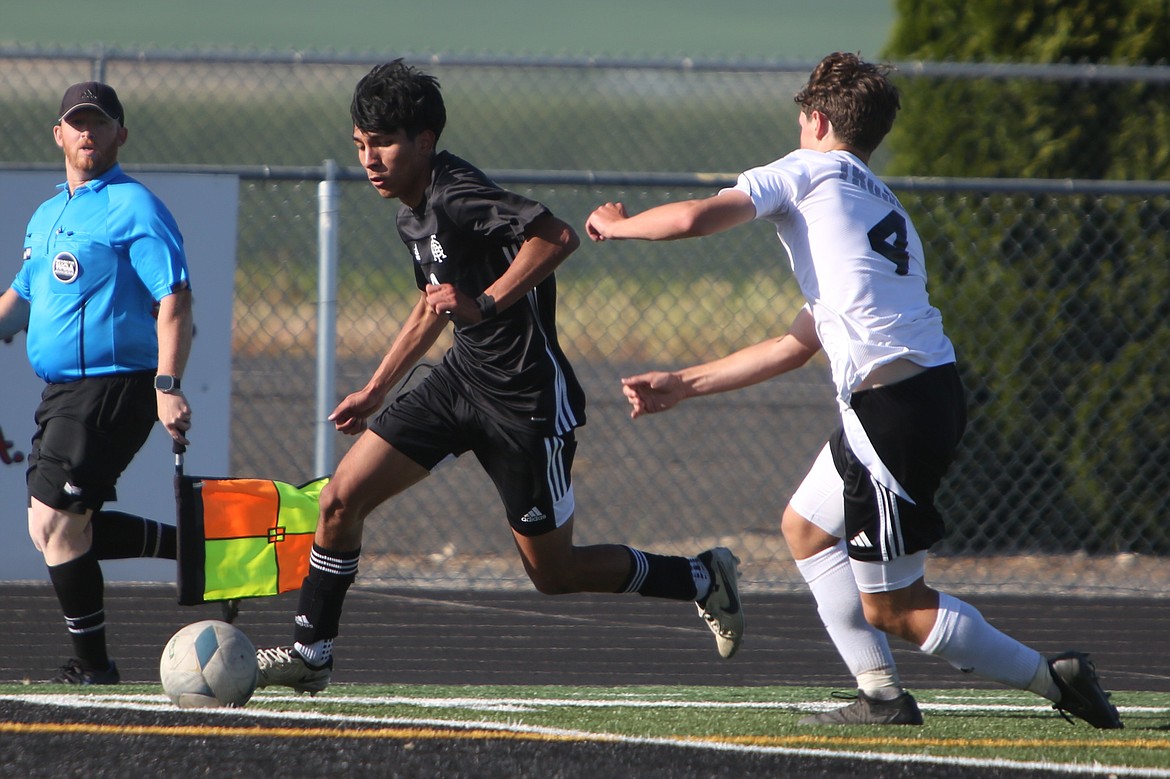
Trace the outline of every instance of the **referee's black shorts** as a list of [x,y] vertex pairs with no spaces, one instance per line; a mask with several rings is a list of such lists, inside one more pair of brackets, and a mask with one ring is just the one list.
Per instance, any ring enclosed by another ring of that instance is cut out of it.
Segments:
[[88,510],[98,511],[105,502],[116,500],[116,482],[146,441],[158,416],[153,379],[154,371],[121,375],[93,377],[67,383],[47,385],[35,414],[36,429],[28,462],[27,483],[30,496],[55,509],[80,514]]

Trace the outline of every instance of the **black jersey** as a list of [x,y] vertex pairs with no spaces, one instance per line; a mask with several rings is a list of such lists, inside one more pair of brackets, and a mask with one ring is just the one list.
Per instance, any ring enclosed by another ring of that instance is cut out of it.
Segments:
[[[585,395],[558,343],[556,331],[556,281],[552,273],[522,299],[488,320],[468,325],[456,325],[453,345],[443,359],[470,401],[504,422],[512,421],[530,428],[533,422],[544,423],[549,434],[562,434],[585,423]],[[397,216],[398,233],[413,257],[417,285],[421,291],[427,283],[450,283],[467,296],[477,297],[507,270],[524,241],[526,228],[539,218],[550,213],[544,205],[499,187],[477,168],[445,151],[435,154],[431,181],[417,210],[403,205]]]

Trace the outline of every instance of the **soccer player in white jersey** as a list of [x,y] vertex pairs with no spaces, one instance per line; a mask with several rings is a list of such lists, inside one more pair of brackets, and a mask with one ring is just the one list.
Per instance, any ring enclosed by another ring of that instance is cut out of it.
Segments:
[[820,62],[794,101],[799,105],[800,148],[772,163],[743,172],[735,185],[707,198],[668,203],[631,216],[619,202],[602,205],[587,218],[586,231],[593,241],[628,239],[664,240],[711,235],[760,218],[773,223],[806,301],[787,332],[711,362],[670,372],[653,372],[622,379],[634,418],[668,409],[686,398],[728,391],[758,383],[802,366],[822,348],[829,360],[842,420],[783,513],[782,530],[831,638],[858,683],[855,703],[803,719],[802,724],[922,724],[916,700],[902,687],[885,634],[896,635],[970,673],[1043,696],[1058,708],[1103,729],[1123,727],[1086,653],[1072,651],[1048,658],[992,627],[973,606],[925,584],[925,555],[942,536],[944,524],[934,504],[935,493],[953,458],[967,422],[964,392],[940,312],[929,303],[922,244],[904,207],[868,167],[869,158],[891,127],[901,101],[885,67],[865,62],[854,54],[834,53]]

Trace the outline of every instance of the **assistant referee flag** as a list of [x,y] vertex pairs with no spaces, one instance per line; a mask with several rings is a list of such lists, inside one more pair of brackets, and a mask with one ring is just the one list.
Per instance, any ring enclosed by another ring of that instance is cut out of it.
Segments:
[[273,480],[242,478],[207,478],[177,475],[175,484],[178,507],[178,602],[182,605],[195,605],[207,602],[274,595],[300,588],[308,569],[308,561],[317,523],[320,491],[329,480],[326,476],[299,486]]

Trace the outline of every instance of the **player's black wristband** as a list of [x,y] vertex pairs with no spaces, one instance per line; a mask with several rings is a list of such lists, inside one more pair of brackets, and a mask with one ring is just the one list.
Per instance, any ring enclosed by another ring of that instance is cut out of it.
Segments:
[[477,297],[476,301],[482,320],[486,320],[495,317],[497,313],[496,302],[492,296],[485,293]]

